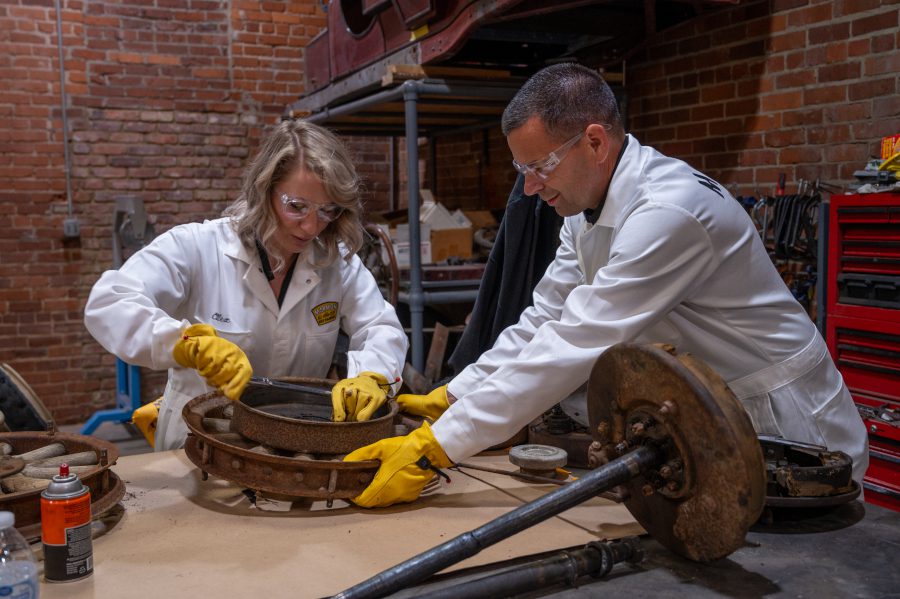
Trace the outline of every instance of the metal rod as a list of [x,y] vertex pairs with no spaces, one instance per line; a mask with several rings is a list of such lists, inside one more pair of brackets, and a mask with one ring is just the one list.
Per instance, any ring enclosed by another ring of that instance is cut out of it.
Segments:
[[564,551],[543,559],[533,560],[494,574],[418,595],[422,599],[489,599],[512,596],[561,583],[573,586],[580,577],[590,575],[596,578],[602,578],[609,574],[614,564],[625,561],[636,562],[644,557],[636,537],[619,541],[603,542],[593,542],[580,549]]
[[417,109],[418,87],[411,82],[407,82],[402,85],[405,110],[405,128],[407,155],[407,190],[408,204],[407,209],[408,217],[410,252],[410,270],[409,305],[411,330],[411,357],[413,367],[420,372],[424,371],[424,337],[423,333],[424,313],[424,298],[422,285],[421,240],[419,215],[418,129]]
[[252,376],[248,382],[248,388],[271,389],[276,388],[288,391],[304,393],[320,397],[324,397],[331,398],[332,394],[331,390],[317,387],[275,380],[263,377]]
[[552,484],[559,486],[567,484],[569,480],[558,479],[521,472],[515,471],[511,471],[475,465],[468,463],[456,463],[454,468],[470,469],[475,470],[506,475],[526,481],[533,482]]
[[62,22],[60,0],[55,0],[56,19],[57,23],[58,49],[58,57],[60,69],[60,91],[64,154],[67,207],[67,213],[70,218],[74,213],[72,193],[71,174],[71,160],[68,133],[67,106],[67,96],[65,84],[66,72],[64,63],[63,40]]
[[562,512],[622,483],[626,482],[662,460],[658,450],[650,446],[642,446],[602,466],[575,481],[499,517],[486,524],[416,556],[336,595],[337,599],[365,599],[382,597],[417,583],[431,575],[478,553],[483,549]]

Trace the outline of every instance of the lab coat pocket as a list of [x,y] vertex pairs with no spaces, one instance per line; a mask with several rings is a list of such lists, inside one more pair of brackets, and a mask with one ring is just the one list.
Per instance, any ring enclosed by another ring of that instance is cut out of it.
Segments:
[[337,334],[337,329],[334,332],[316,335],[307,335],[303,344],[303,352],[301,357],[303,369],[307,376],[318,377],[326,377],[331,366],[336,344]]
[[782,436],[782,432],[776,419],[772,404],[772,399],[769,393],[762,393],[739,399],[750,418],[756,433],[762,435]]
[[252,332],[248,331],[233,331],[217,329],[217,334],[221,337],[230,341],[236,345],[246,353],[247,353],[251,350],[252,336]]

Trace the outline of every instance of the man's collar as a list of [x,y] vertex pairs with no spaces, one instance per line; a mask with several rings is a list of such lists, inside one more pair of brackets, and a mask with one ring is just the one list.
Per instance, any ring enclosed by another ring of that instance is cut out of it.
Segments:
[[[592,209],[587,209],[583,212],[587,222],[593,225],[599,218],[605,202],[606,194],[604,194],[596,208]],[[610,178],[610,183],[615,172],[623,156],[628,143],[628,136],[626,135],[615,162],[614,168],[612,170]],[[609,188],[607,187],[607,193]]]

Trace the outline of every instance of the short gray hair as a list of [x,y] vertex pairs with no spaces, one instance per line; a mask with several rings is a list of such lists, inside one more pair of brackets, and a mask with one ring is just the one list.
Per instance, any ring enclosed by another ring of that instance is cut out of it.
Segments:
[[616,99],[610,87],[596,71],[575,63],[561,63],[544,68],[533,75],[516,94],[504,111],[502,118],[502,132],[506,136],[523,125],[531,118],[537,116],[541,121],[550,135],[555,138],[564,139],[572,137],[593,123],[610,126],[615,135],[625,135]]
[[[319,266],[329,264],[340,255],[338,243],[343,242],[348,252],[344,259],[349,260],[363,244],[362,209],[360,194],[360,181],[346,146],[332,133],[323,127],[301,120],[287,120],[277,124],[264,138],[257,154],[246,171],[238,199],[223,213],[233,218],[233,226],[246,247],[254,249],[257,239],[271,256],[269,243],[277,228],[278,220],[272,209],[270,198],[273,188],[297,169],[306,169],[321,181],[330,200],[344,209],[340,217],[329,224],[316,239],[316,245],[325,255],[309,256]],[[283,260],[276,258],[275,271],[282,266]]]

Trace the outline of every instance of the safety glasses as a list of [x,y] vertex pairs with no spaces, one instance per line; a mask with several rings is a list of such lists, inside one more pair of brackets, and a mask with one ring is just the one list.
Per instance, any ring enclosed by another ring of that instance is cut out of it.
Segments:
[[511,161],[514,167],[521,175],[533,175],[543,181],[548,179],[551,174],[558,166],[566,156],[573,146],[574,147],[583,136],[585,132],[581,132],[568,140],[551,152],[544,158],[525,164],[521,164],[515,160]]
[[284,193],[280,195],[280,200],[283,206],[285,215],[296,220],[303,220],[313,213],[315,213],[319,221],[329,223],[340,217],[344,210],[342,207],[333,204],[329,205],[319,206],[302,199]]

